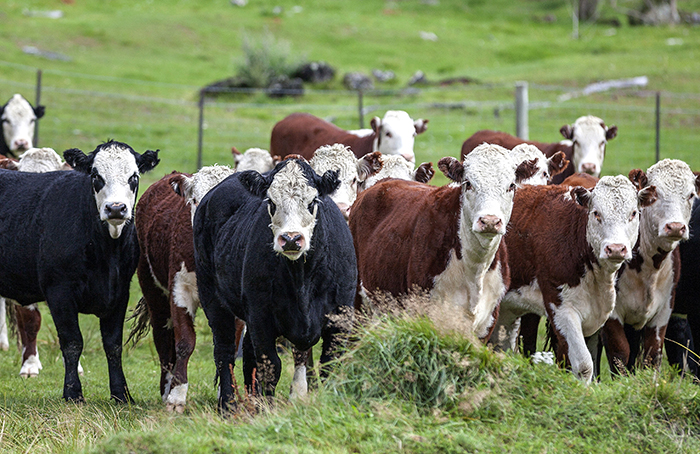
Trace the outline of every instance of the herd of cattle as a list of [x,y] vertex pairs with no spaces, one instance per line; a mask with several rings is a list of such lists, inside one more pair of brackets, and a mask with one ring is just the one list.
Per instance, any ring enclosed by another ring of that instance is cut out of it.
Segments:
[[[588,115],[560,128],[565,140],[555,143],[527,142],[498,131],[478,131],[463,143],[460,159],[444,157],[437,166],[453,183],[440,187],[428,185],[435,172],[430,162],[415,166],[414,138],[427,129],[428,119],[412,120],[405,111],[392,111],[371,120],[371,130],[346,131],[308,114],[296,112],[273,127],[269,151],[255,148],[239,154],[234,148],[236,167],[209,166],[192,175],[174,171],[147,188],[136,204],[140,175],[159,164],[158,151],[137,152],[124,143],[109,140],[87,155],[77,148],[64,151],[65,164],[53,150],[33,148],[34,124],[45,112],[16,94],[2,108],[3,140],[0,144],[0,196],[13,202],[0,205],[0,302],[14,308],[23,354],[20,376],[36,376],[41,368],[35,340],[42,320],[35,304],[46,300],[56,327],[65,366],[64,399],[82,402],[80,355],[84,346],[77,314],[97,315],[108,365],[111,396],[118,401],[132,401],[122,367],[122,338],[132,276],[136,272],[143,294],[141,323],[150,325],[161,366],[160,395],[169,410],[182,412],[187,404],[187,365],[195,346],[194,316],[201,304],[212,330],[220,410],[231,411],[236,407],[233,366],[241,344],[246,392],[272,397],[282,370],[276,342],[282,336],[292,344],[295,367],[291,395],[305,395],[311,348],[322,339],[321,366],[337,356],[352,327],[353,314],[378,290],[400,297],[417,287],[429,291],[431,304],[464,321],[471,334],[498,349],[535,353],[539,318],[547,317],[557,361],[587,383],[596,377],[603,347],[614,373],[635,369],[639,353],[644,364],[659,367],[666,337],[669,362],[698,374],[691,334],[700,335],[695,286],[700,285],[693,230],[700,228],[700,209],[693,210],[700,180],[683,161],[664,159],[646,170],[634,169],[627,176],[600,176],[607,142],[617,136],[617,128]],[[9,348],[4,307],[0,311],[0,348]]]

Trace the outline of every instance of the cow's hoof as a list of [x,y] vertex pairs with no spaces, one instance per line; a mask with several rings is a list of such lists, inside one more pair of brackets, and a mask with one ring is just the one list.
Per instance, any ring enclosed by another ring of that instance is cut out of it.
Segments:
[[167,403],[166,406],[166,411],[179,414],[183,414],[185,410],[185,405],[183,404],[179,404]]
[[42,368],[41,363],[36,355],[32,355],[24,361],[20,371],[20,376],[24,378],[34,377],[38,376],[39,372]]

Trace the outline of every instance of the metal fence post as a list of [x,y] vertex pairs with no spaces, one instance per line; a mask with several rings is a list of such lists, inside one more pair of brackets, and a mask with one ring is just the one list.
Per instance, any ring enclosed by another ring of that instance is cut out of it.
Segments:
[[656,153],[655,157],[657,163],[660,159],[660,92],[656,92],[656,107],[655,111],[656,133]]
[[203,134],[203,122],[204,108],[205,90],[200,90],[200,96],[198,105],[199,109],[198,141],[197,166],[197,170],[201,169],[202,165],[202,156]]
[[[38,68],[37,72],[36,95],[35,106],[39,107],[40,103],[42,82],[42,70]],[[33,146],[38,148],[39,126],[39,119],[37,118],[35,122]]]
[[528,82],[520,81],[516,83],[515,101],[516,117],[516,136],[524,140],[529,140],[528,111]]

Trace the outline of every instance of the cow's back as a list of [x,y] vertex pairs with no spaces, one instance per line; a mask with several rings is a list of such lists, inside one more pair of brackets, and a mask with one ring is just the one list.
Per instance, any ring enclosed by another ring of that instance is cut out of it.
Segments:
[[270,155],[284,157],[291,154],[298,154],[309,160],[313,157],[315,150],[324,145],[331,145],[337,143],[349,146],[356,156],[360,157],[372,151],[372,136],[360,137],[350,133],[324,120],[307,113],[293,113],[283,119],[274,126],[271,134]]
[[[433,287],[433,277],[444,271],[452,250],[459,255],[458,218],[460,210],[460,187],[446,186],[438,188],[417,182],[390,179],[382,181],[359,195],[351,212],[349,224],[358,258],[359,277],[368,292],[380,288],[396,295],[408,292],[415,285],[428,289]],[[410,247],[396,247],[397,243],[411,243]],[[407,270],[406,274],[400,272],[396,270]],[[387,237],[392,244],[387,245]]]

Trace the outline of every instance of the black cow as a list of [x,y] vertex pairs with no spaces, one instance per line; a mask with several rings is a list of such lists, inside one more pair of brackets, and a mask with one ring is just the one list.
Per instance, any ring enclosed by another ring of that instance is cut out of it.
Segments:
[[121,362],[123,324],[129,297],[129,285],[138,263],[139,249],[132,220],[140,173],[150,170],[159,162],[156,151],[147,151],[141,155],[124,143],[110,141],[100,145],[88,156],[78,149],[65,150],[64,158],[76,171],[35,174],[0,170],[0,198],[6,202],[0,205],[0,295],[13,299],[24,305],[46,300],[55,323],[64,360],[65,374],[63,397],[69,401],[84,401],[77,370],[78,362],[83,346],[78,317],[79,312],[98,315],[109,371],[111,397],[119,401],[131,401]]
[[[213,333],[215,363],[219,380],[219,409],[224,413],[235,408],[232,374],[235,355],[234,315],[246,321],[248,330],[243,341],[243,367],[246,387],[249,392],[261,392],[266,396],[273,396],[280,374],[280,361],[276,349],[276,338],[283,335],[300,351],[308,350],[323,337],[322,364],[337,355],[338,335],[349,329],[357,277],[356,259],[350,231],[340,211],[329,196],[340,184],[336,170],[317,175],[307,162],[297,156],[280,163],[264,176],[254,171],[236,173],[207,193],[196,211],[194,223],[195,265],[201,304]],[[298,372],[303,366],[303,359],[296,359],[295,380],[306,382],[304,374]]]

